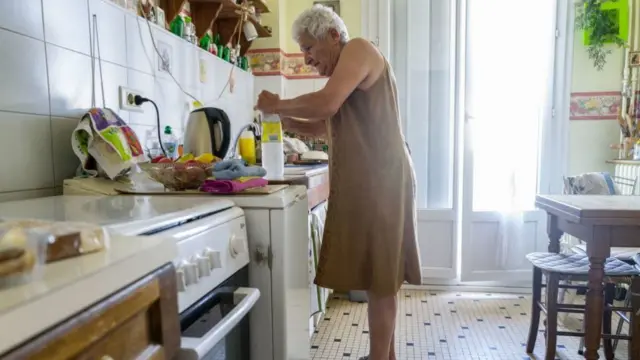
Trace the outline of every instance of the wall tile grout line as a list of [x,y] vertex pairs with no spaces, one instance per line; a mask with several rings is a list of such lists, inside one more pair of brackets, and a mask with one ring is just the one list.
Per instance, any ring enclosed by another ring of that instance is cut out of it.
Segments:
[[55,187],[56,183],[55,158],[54,133],[53,119],[51,115],[52,111],[51,100],[51,86],[48,55],[46,39],[45,19],[44,14],[44,0],[41,0],[41,8],[43,37],[44,41],[43,46],[44,46],[45,64],[45,69],[47,76],[47,97],[49,109],[49,121],[51,145],[51,150],[50,154],[51,162],[51,172],[53,184]]

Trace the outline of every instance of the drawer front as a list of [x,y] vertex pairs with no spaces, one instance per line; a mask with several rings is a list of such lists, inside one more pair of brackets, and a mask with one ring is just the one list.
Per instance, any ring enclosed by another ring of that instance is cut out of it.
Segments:
[[175,269],[172,264],[168,264],[121,290],[117,293],[85,310],[63,323],[49,330],[7,355],[6,359],[45,359],[50,360],[77,359],[88,360],[171,359],[180,347],[180,331],[178,315]]

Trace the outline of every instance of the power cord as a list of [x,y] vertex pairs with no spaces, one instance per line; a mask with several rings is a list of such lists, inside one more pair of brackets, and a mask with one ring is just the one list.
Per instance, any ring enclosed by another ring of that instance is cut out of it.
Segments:
[[157,132],[159,144],[162,151],[165,157],[167,157],[167,153],[162,143],[161,131],[160,129],[161,125],[159,116],[159,112],[158,108],[156,104],[153,100],[143,97],[139,95],[135,95],[134,99],[134,103],[138,106],[139,106],[146,102],[150,102],[154,107],[156,112]]

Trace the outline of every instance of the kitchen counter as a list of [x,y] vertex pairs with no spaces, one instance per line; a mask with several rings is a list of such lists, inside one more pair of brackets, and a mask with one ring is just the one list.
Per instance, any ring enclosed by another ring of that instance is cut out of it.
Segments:
[[171,261],[178,255],[175,240],[161,237],[134,237],[112,236],[110,246],[107,250],[57,262],[43,266],[41,278],[26,284],[0,290],[0,354],[89,307]]
[[314,166],[297,166],[285,167],[285,174],[283,180],[269,181],[270,184],[278,184],[301,185],[306,187],[309,200],[309,210],[328,199],[330,187],[329,170],[328,165],[316,165]]

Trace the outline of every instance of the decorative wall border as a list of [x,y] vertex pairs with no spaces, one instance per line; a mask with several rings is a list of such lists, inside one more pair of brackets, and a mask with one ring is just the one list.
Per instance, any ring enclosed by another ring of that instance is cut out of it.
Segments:
[[[620,91],[612,91],[608,92],[576,92],[571,94],[570,109],[570,120],[616,120],[618,111],[621,105],[622,97]],[[637,92],[635,107],[636,109],[636,114],[640,114],[640,92]]]
[[289,79],[311,79],[322,78],[313,67],[307,66],[304,62],[304,58],[302,53],[287,53],[278,48],[273,48],[269,49],[259,49],[249,50],[248,54],[250,59],[249,63],[254,76],[283,76]]
[[[313,79],[322,78],[313,68],[304,64],[303,54],[299,53],[287,53],[278,48],[271,48],[269,49],[257,49],[249,50],[248,54],[250,58],[250,66],[254,76],[283,76],[288,79]],[[609,91],[605,92],[575,92],[571,94],[570,105],[570,120],[616,120],[618,110],[621,104],[621,93],[618,91]],[[640,92],[638,92],[636,104],[636,114],[640,114]]]

